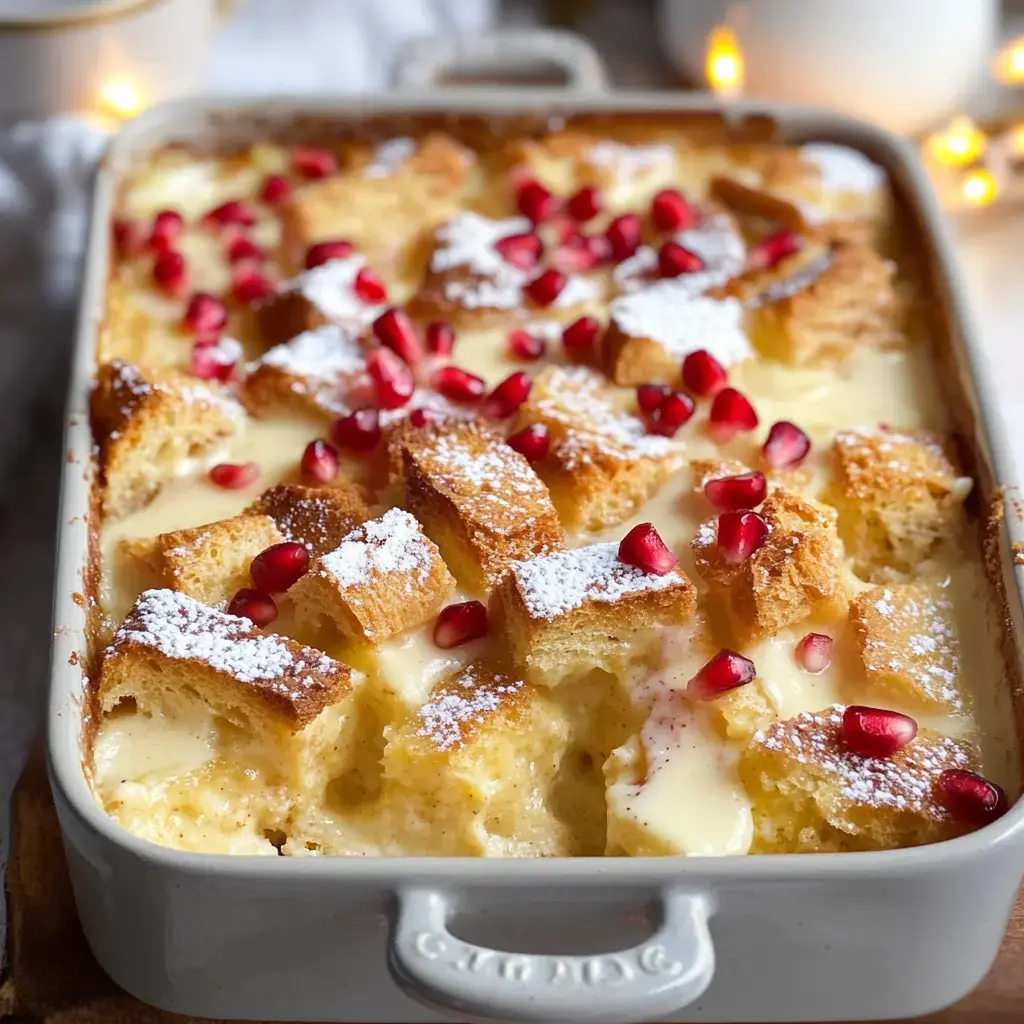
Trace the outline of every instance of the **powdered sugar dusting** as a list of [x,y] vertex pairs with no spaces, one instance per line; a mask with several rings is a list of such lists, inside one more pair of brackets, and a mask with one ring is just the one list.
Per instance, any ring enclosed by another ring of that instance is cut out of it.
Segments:
[[260,358],[255,365],[267,365],[279,367],[288,374],[313,380],[332,380],[341,375],[358,374],[365,368],[365,359],[362,349],[352,334],[336,324],[326,324],[302,333],[285,343],[273,347]]
[[819,174],[823,192],[846,192],[869,194],[881,187],[885,179],[885,171],[861,153],[849,147],[824,143],[810,143],[801,147],[801,156],[815,167]]
[[357,253],[341,259],[330,260],[293,278],[284,285],[285,291],[298,291],[327,319],[356,334],[362,331],[384,310],[384,306],[365,303],[354,290],[355,279],[364,266],[364,258]]
[[753,309],[766,304],[778,302],[791,297],[808,288],[830,267],[832,260],[830,252],[826,251],[805,264],[789,276],[775,281],[747,304]]
[[553,304],[557,308],[564,308],[598,299],[601,295],[601,288],[597,283],[586,278],[576,275],[569,275],[561,291]]
[[397,137],[377,146],[370,161],[363,169],[364,176],[371,178],[378,178],[387,177],[416,152],[417,145],[415,139],[408,137]]
[[492,673],[484,667],[474,664],[432,691],[430,698],[419,710],[418,714],[421,724],[415,735],[429,739],[439,750],[451,750],[466,740],[472,731],[505,703],[511,701],[523,687],[523,683],[499,673]]

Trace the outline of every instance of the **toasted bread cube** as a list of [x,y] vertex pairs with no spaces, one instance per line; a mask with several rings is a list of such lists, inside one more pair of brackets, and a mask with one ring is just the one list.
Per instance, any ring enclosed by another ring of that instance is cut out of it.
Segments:
[[713,596],[725,611],[735,638],[743,644],[774,634],[839,600],[843,595],[841,576],[841,551],[836,534],[834,510],[779,489],[764,501],[759,512],[770,528],[766,540],[751,557],[736,565],[726,562],[718,548],[716,523],[703,524],[692,545],[697,571],[709,585]]
[[364,523],[344,537],[338,547],[315,560],[309,571],[289,592],[302,613],[329,619],[346,639],[373,644],[431,619],[440,609],[456,584],[435,545],[423,532],[417,520],[408,513],[393,507],[378,519]]
[[171,343],[159,320],[141,304],[137,291],[127,281],[114,277],[108,283],[105,311],[97,342],[97,358],[101,363],[120,360],[152,367],[169,365],[178,362],[185,350]]
[[850,602],[850,618],[855,642],[869,682],[882,694],[906,704],[932,711],[946,712],[959,710],[963,703],[959,679],[960,669],[959,642],[951,602],[941,589],[924,584],[905,586],[877,587],[859,594]]
[[695,494],[703,495],[705,486],[709,481],[750,472],[751,467],[736,459],[703,458],[689,460],[689,466],[692,476],[692,487]]
[[561,548],[564,532],[546,487],[523,456],[504,443],[503,439],[476,423],[443,424],[408,435],[402,442],[405,506],[421,522],[426,533],[438,546],[447,564],[461,584],[477,591],[491,591],[511,563]]
[[263,492],[246,510],[246,514],[270,516],[285,540],[301,543],[316,557],[336,549],[343,538],[369,517],[363,492],[356,484],[340,475],[330,487],[313,487],[297,484],[279,484]]
[[692,615],[696,602],[696,588],[680,569],[659,576],[618,561],[618,543],[610,542],[556,552],[527,561],[514,563],[491,597],[492,632],[503,637],[513,664],[528,681],[553,687],[598,668],[617,675],[628,665],[643,659],[658,639],[657,627],[682,623]]
[[568,529],[594,531],[623,522],[657,491],[682,460],[679,449],[666,438],[648,434],[641,420],[617,408],[617,396],[598,373],[582,367],[548,367],[534,379],[531,395],[518,412],[515,430],[533,424],[544,424],[548,428],[550,443],[548,456],[534,467],[547,486],[560,518]]
[[543,691],[533,688],[486,661],[478,661],[436,684],[424,706],[388,727],[380,814],[394,824],[384,831],[400,838],[402,845],[430,854],[490,856],[562,855],[570,852],[568,831],[553,809],[550,798],[570,730],[563,714]]
[[956,549],[962,505],[972,485],[970,478],[961,477],[945,451],[942,439],[934,434],[886,431],[875,433],[844,431],[837,434],[832,448],[833,480],[823,497],[839,511],[839,531],[848,555],[854,559],[856,570],[871,579],[883,577],[887,571],[915,572],[924,561]]
[[886,758],[866,758],[846,750],[841,738],[843,705],[834,705],[817,713],[805,713],[777,723],[755,736],[740,758],[740,773],[752,802],[755,832],[752,852],[767,853],[875,850],[911,847],[950,838],[961,832],[943,805],[936,790],[937,777],[946,768],[978,768],[977,752],[968,744],[923,728],[913,742]]
[[91,414],[94,436],[99,446],[103,511],[109,518],[118,518],[147,504],[165,483],[187,471],[194,461],[208,455],[238,432],[246,420],[244,412],[238,404],[214,388],[178,373],[149,371],[117,360],[100,367],[91,399]]

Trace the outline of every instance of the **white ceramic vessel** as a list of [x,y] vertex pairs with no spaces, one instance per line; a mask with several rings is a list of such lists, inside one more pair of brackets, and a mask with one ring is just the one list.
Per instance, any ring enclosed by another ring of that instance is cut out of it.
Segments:
[[[545,58],[561,52],[575,91],[430,90],[425,51],[410,66],[409,90],[368,102],[318,98],[270,102],[253,112],[228,102],[178,104],[147,113],[116,139],[99,178],[69,409],[48,736],[51,776],[76,898],[86,936],[100,964],[121,986],[148,1003],[195,1016],[265,1020],[424,1021],[484,1019],[591,1024],[644,1021],[828,1021],[897,1018],[934,1010],[960,998],[982,978],[996,954],[1024,868],[1024,802],[981,832],[931,847],[893,852],[763,857],[505,860],[426,858],[309,859],[233,857],[184,853],[152,845],[119,828],[98,805],[82,771],[81,744],[85,614],[74,596],[86,590],[91,443],[86,407],[107,273],[107,227],[119,173],[132,160],[170,140],[208,141],[230,131],[245,139],[305,113],[344,120],[372,114],[628,111],[688,112],[721,109],[708,98],[668,94],[602,94],[592,55],[584,62],[545,35]],[[887,168],[924,236],[949,332],[937,341],[952,351],[964,414],[957,427],[977,458],[982,493],[1001,483],[1017,494],[1009,453],[986,400],[989,394],[943,220],[910,146],[858,122],[812,111],[747,102],[730,107],[731,117],[769,116],[788,141],[822,139],[858,146]],[[1013,566],[1010,544],[1024,540],[1024,522],[1007,500],[1008,516],[999,540],[1016,652],[1020,653],[1022,568]],[[504,42],[492,39],[443,56],[501,63]]]

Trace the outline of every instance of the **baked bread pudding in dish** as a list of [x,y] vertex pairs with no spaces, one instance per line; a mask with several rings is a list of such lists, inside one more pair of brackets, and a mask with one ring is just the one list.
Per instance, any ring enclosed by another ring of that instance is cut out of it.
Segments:
[[646,856],[884,850],[949,839],[993,822],[1019,793],[1015,733],[997,603],[980,553],[981,502],[957,445],[911,250],[887,175],[860,153],[831,144],[725,143],[679,121],[580,120],[506,134],[452,125],[412,135],[377,132],[209,156],[172,146],[126,174],[118,204],[94,392],[96,588],[89,777],[106,813],[140,837],[183,850],[259,855]]

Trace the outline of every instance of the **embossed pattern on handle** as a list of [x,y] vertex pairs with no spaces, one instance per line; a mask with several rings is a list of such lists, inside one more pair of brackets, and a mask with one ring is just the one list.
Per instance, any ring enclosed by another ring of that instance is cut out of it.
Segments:
[[714,973],[714,951],[708,927],[710,901],[706,895],[672,889],[662,894],[662,924],[654,935],[634,947],[615,952],[584,956],[524,954],[496,950],[463,941],[448,931],[449,904],[445,895],[435,889],[403,889],[398,896],[398,911],[389,952],[389,964],[397,982],[415,997],[446,1010],[505,1021],[576,1024],[627,1024],[664,1016],[694,1001],[705,991]]

